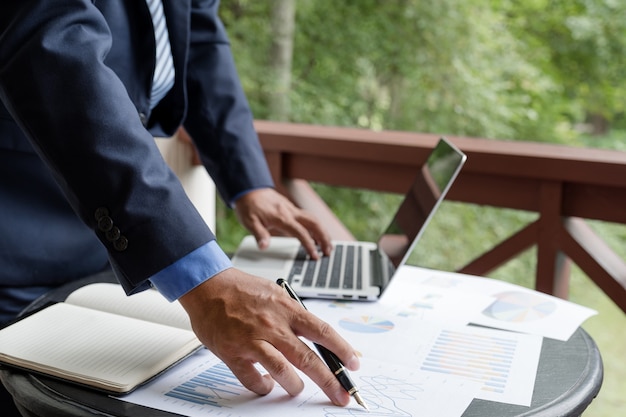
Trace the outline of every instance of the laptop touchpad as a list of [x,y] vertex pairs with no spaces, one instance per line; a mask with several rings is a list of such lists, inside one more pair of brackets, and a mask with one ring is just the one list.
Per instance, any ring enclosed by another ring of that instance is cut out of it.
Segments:
[[244,249],[237,252],[236,266],[240,268],[250,267],[268,269],[277,269],[279,270],[285,267],[287,263],[293,262],[293,255],[292,251],[263,250],[265,251],[257,250],[246,250]]
[[278,277],[286,276],[293,264],[294,258],[300,245],[297,239],[291,238],[273,237],[270,242],[270,246],[264,250],[258,249],[256,242],[251,236],[247,236],[238,249],[233,259],[234,266],[246,272],[261,276],[275,279]]

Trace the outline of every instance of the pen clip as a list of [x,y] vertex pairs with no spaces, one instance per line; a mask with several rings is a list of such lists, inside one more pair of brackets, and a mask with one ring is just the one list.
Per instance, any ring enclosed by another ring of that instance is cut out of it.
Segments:
[[300,298],[297,294],[285,279],[281,278],[280,278],[276,281],[278,285],[279,285],[288,293],[291,298],[295,300],[305,309],[306,309],[306,307]]

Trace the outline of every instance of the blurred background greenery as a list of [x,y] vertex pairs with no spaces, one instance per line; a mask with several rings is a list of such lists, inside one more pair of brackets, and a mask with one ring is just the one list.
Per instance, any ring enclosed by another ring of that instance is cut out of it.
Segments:
[[[264,2],[249,0],[222,0],[221,16],[228,31],[241,78],[256,118],[313,124],[399,130],[511,140],[552,142],[573,146],[626,150],[626,3],[622,0],[443,0],[432,2],[413,0],[275,0]],[[413,264],[451,271],[534,219],[532,213],[445,202],[410,259]],[[599,345],[605,364],[605,378],[602,391],[584,415],[604,417],[621,415],[626,408],[626,361],[622,360],[626,345],[626,315],[575,266],[571,276],[570,300],[600,311],[583,325]],[[389,208],[400,196],[312,184],[356,238],[373,240],[389,221]],[[533,249],[496,270],[489,276],[529,287],[534,285],[534,258]],[[232,253],[245,233],[230,211],[218,200],[216,236],[224,249]],[[593,227],[617,253],[626,258],[626,226],[593,222]]]

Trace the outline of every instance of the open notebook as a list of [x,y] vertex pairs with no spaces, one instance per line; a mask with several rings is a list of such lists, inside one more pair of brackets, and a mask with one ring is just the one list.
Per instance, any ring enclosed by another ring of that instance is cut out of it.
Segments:
[[301,297],[338,299],[375,300],[381,295],[391,280],[396,269],[405,262],[463,166],[467,157],[445,138],[441,138],[417,173],[415,180],[403,199],[389,225],[376,242],[349,241],[333,241],[334,247],[332,254],[315,261],[309,259],[304,249],[296,238],[272,237],[269,248],[262,251],[258,249],[255,239],[251,236],[246,236],[238,248],[232,260],[234,266],[249,273],[270,279],[285,278]]

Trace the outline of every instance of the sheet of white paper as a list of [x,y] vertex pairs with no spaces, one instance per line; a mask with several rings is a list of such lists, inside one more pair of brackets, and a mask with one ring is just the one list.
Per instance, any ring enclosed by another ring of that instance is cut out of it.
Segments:
[[530,406],[543,337],[472,326],[446,326],[439,322],[431,322],[389,313],[388,305],[373,303],[364,311],[361,302],[343,303],[339,309],[336,303],[310,300],[306,304],[309,310],[333,326],[362,356],[362,364],[373,359],[401,364],[408,368],[446,375],[460,376],[481,383],[481,389],[477,394],[477,398],[526,406]]
[[447,375],[425,373],[413,368],[371,360],[364,362],[360,371],[351,373],[370,409],[369,413],[354,402],[346,408],[333,406],[317,386],[300,373],[305,383],[305,390],[297,397],[290,397],[279,385],[267,396],[258,396],[244,388],[225,365],[207,350],[202,350],[149,384],[120,399],[134,403],[193,417],[208,416],[242,417],[263,415],[282,416],[323,416],[327,417],[360,415],[379,416],[459,417],[473,399],[480,385],[468,380]]
[[403,280],[402,286],[392,286],[378,302],[349,301],[337,300],[333,301],[306,299],[307,308],[311,309],[311,305],[318,304],[339,310],[348,309],[355,313],[368,314],[374,305],[379,314],[383,312],[390,317],[408,317],[418,320],[423,320],[431,322],[441,322],[447,325],[463,325],[468,324],[470,318],[478,314],[494,302],[495,298],[485,295],[476,294],[469,298],[465,293],[451,289],[422,285],[416,280]]
[[468,294],[488,295],[495,298],[492,304],[469,318],[471,323],[508,330],[538,335],[563,341],[567,341],[584,321],[598,312],[594,310],[550,295],[498,280],[457,273],[433,270],[410,266],[403,266],[395,276],[389,291],[403,290],[408,285],[420,285],[441,288],[453,289]]
[[[474,396],[481,399],[528,406],[531,400],[543,336],[566,340],[584,320],[596,312],[572,303],[504,282],[462,274],[444,272],[409,266],[403,266],[379,302],[343,302],[320,300],[305,300],[308,309],[338,330],[361,354],[362,369],[352,375],[366,400],[375,411],[372,415],[401,416],[460,416]],[[291,398],[278,386],[267,396],[259,397],[243,388],[230,371],[210,353],[203,351],[184,362],[153,382],[121,399],[190,416],[220,415],[237,416],[258,415],[259,407],[274,415],[318,415],[331,416],[352,415],[365,412],[355,403],[347,408],[333,407],[315,384],[302,374],[306,388],[298,397]],[[461,326],[467,322],[519,332],[515,333],[473,326]]]

